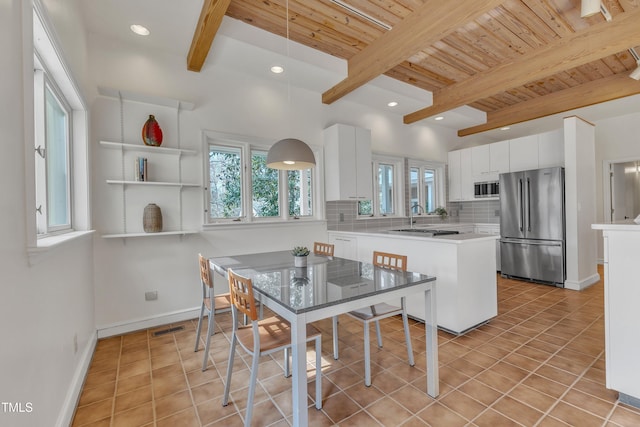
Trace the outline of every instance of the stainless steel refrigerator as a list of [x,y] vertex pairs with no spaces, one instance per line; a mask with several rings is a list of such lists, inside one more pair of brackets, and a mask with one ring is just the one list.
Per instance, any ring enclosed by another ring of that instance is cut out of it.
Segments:
[[564,169],[560,167],[501,174],[499,178],[500,192],[500,226],[501,274],[505,277],[519,278],[563,287],[566,278],[565,265],[565,212]]

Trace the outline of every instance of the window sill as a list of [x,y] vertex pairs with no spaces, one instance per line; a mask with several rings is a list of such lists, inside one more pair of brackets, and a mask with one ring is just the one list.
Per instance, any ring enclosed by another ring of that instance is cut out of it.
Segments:
[[86,237],[91,236],[94,232],[94,230],[90,230],[86,231],[77,231],[56,235],[54,235],[38,239],[36,246],[31,246],[27,248],[27,251],[30,265],[35,264],[47,255],[53,250],[70,242]]
[[201,231],[224,230],[250,229],[263,228],[267,228],[271,229],[278,226],[285,227],[305,226],[314,225],[326,225],[326,220],[308,219],[301,219],[297,220],[269,221],[245,222],[233,222],[210,224],[204,224]]

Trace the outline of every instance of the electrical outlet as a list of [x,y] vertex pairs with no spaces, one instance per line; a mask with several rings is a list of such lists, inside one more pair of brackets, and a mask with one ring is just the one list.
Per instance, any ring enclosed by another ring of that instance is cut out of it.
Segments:
[[157,300],[158,298],[158,291],[148,291],[146,292],[145,293],[145,301],[150,301]]
[[76,354],[78,350],[78,338],[77,333],[75,333],[73,339],[73,346],[74,354]]

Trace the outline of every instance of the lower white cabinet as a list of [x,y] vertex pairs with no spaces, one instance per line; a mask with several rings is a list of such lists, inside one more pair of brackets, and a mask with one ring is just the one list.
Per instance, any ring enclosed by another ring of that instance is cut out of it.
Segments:
[[329,233],[329,243],[334,244],[334,255],[337,257],[349,259],[354,260],[358,260],[357,255],[358,246],[357,243],[357,237],[354,235],[345,234],[341,233],[338,235],[332,234],[334,233]]

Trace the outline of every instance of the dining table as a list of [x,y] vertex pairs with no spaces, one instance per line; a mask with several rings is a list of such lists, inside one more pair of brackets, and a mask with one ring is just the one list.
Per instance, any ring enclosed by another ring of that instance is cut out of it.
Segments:
[[418,298],[420,293],[424,294],[425,313],[426,363],[426,393],[435,399],[439,393],[438,354],[436,305],[436,277],[413,272],[394,270],[375,266],[370,263],[341,258],[310,254],[306,258],[306,267],[294,266],[294,257],[289,250],[210,258],[210,267],[217,273],[225,277],[229,269],[252,280],[255,298],[266,307],[289,322],[291,326],[292,380],[292,394],[293,426],[308,426],[308,412],[306,362],[306,324],[339,315],[357,309],[384,302],[398,300],[402,297]]

